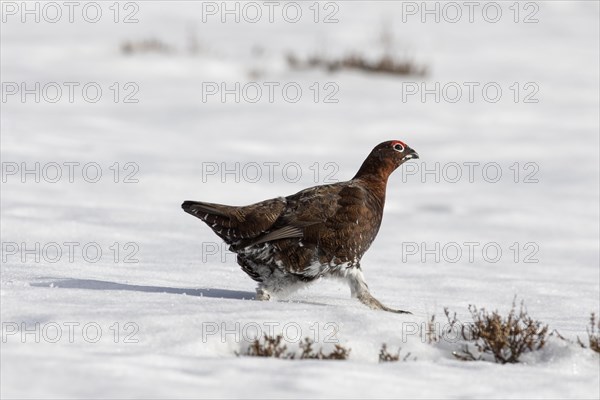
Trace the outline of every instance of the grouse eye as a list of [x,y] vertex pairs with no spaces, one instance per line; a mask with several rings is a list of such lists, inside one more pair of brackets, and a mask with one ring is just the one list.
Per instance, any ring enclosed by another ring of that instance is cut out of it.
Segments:
[[400,152],[404,151],[404,147],[399,143],[398,143],[393,146],[393,147],[395,150]]

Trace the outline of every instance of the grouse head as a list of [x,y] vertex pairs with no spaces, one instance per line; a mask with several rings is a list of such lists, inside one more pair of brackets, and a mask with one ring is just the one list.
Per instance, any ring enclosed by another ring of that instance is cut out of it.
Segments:
[[392,140],[381,143],[374,148],[364,162],[354,178],[355,179],[379,180],[385,182],[392,172],[405,162],[411,159],[419,159],[419,154],[403,142],[398,140]]

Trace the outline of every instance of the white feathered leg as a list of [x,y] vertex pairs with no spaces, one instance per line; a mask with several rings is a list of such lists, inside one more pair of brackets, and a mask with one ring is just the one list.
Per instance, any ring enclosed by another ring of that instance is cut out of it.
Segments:
[[413,314],[407,311],[392,309],[384,305],[371,295],[361,270],[360,267],[354,267],[349,270],[347,276],[351,291],[351,296],[358,298],[359,301],[372,309],[381,310],[397,313]]

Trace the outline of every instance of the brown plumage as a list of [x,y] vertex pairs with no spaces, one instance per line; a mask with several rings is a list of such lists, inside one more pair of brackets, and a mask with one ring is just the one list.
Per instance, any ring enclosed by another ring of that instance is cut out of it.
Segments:
[[387,181],[390,174],[407,160],[418,158],[418,154],[402,142],[397,140],[381,143],[373,149],[355,176],[349,181],[309,188],[290,196],[272,199],[247,206],[239,207],[186,200],[182,205],[184,211],[202,220],[237,253],[237,262],[251,278],[258,282],[257,299],[268,300],[271,296],[295,289],[301,284],[325,276],[345,277],[350,284],[352,295],[371,308],[402,313],[406,311],[391,309],[381,304],[369,292],[360,267],[360,260],[377,235],[382,220]]

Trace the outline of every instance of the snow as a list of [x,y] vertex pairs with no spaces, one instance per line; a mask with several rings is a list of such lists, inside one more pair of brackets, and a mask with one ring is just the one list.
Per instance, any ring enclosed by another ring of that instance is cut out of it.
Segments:
[[[1,394],[3,398],[272,398],[281,397],[460,398],[599,398],[600,364],[597,354],[552,337],[546,347],[515,365],[457,361],[451,354],[453,343],[428,344],[415,332],[434,313],[440,321],[446,306],[468,322],[468,304],[507,312],[514,296],[524,300],[530,314],[571,340],[585,337],[590,312],[598,313],[600,300],[599,251],[599,3],[539,1],[538,24],[513,23],[509,3],[502,3],[503,19],[494,25],[476,15],[476,22],[421,22],[418,15],[403,23],[401,2],[337,2],[339,24],[312,23],[308,2],[302,5],[306,17],[298,23],[221,23],[216,17],[203,24],[200,2],[139,2],[138,24],[113,24],[110,3],[101,3],[105,18],[93,25],[76,16],[76,23],[20,22],[18,14],[1,23],[1,82],[60,83],[64,95],[57,104],[9,95],[1,104],[1,153],[4,174],[12,166],[59,163],[63,174],[56,184],[19,173],[3,177],[1,196]],[[371,148],[387,139],[400,139],[419,152],[421,160],[408,162],[390,178],[383,227],[361,264],[372,294],[388,306],[413,311],[413,316],[371,311],[352,298],[345,283],[324,279],[282,301],[254,302],[254,285],[208,227],[179,209],[184,199],[242,205],[293,193],[329,179],[344,180],[352,177]],[[463,90],[463,98],[455,103],[402,96],[407,83],[421,84],[423,78],[288,69],[284,56],[290,50],[302,57],[318,52],[336,57],[357,50],[375,58],[382,51],[378,39],[383,24],[388,24],[396,39],[392,50],[428,67],[427,88],[455,81]],[[296,349],[295,336],[310,337],[328,351],[336,341],[352,350],[348,361],[296,361],[238,357],[255,332],[285,333],[289,350]],[[202,101],[203,82],[249,83],[251,70],[262,70],[259,82],[298,83],[304,92],[298,103],[285,102],[278,91],[274,102],[221,102],[218,95]],[[170,54],[120,54],[121,43],[156,38],[175,48]],[[99,103],[84,102],[77,88],[73,104],[67,100],[64,82],[97,82],[104,91]],[[498,103],[486,102],[479,91],[471,104],[463,82],[496,82],[504,92]],[[456,183],[428,174],[422,183],[423,168],[431,169],[457,162],[464,176]],[[377,357],[382,342],[417,359],[379,365]],[[119,81],[121,100],[129,81],[138,85],[137,103],[113,102],[110,86]],[[523,86],[530,81],[538,85],[537,103],[513,102],[510,86],[519,82],[521,100],[531,91]],[[454,246],[437,261],[422,251],[436,247],[456,243],[463,255],[451,263]],[[482,165],[496,162],[503,174],[498,183],[489,183],[481,176]],[[87,162],[99,165],[103,175],[97,183],[88,183],[80,173]],[[499,262],[488,262],[480,250],[485,243],[496,243],[503,250]],[[337,103],[323,103],[328,81],[338,86]],[[200,49],[197,55],[186,52],[189,33],[195,31]],[[538,183],[524,183],[529,163],[536,164]],[[472,183],[467,178],[468,162],[479,162]],[[258,163],[261,179],[243,179],[254,175],[248,163]],[[73,184],[67,179],[68,162],[76,162]],[[321,102],[313,102],[313,82],[318,82]],[[296,180],[293,168],[283,168],[295,161],[303,174]],[[220,175],[224,168],[233,169],[238,162],[240,174]],[[479,242],[471,262],[467,242]],[[98,246],[103,252],[98,262],[89,262]],[[519,183],[514,183],[514,162],[519,162]],[[76,242],[72,261],[66,243]],[[57,262],[50,262],[59,247],[63,254]],[[21,255],[21,243],[35,252]],[[263,48],[262,56],[252,55],[256,46]],[[82,255],[82,246],[91,243],[90,252]],[[518,263],[511,247],[518,242]],[[539,263],[523,263],[528,254]],[[123,183],[128,176],[140,182]],[[206,168],[219,167],[213,176]]]

